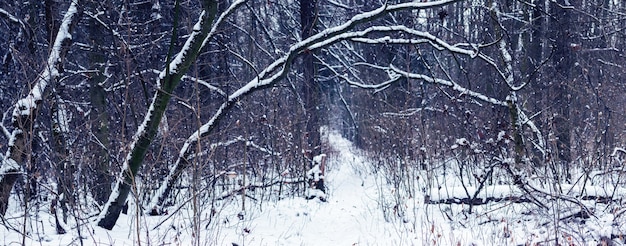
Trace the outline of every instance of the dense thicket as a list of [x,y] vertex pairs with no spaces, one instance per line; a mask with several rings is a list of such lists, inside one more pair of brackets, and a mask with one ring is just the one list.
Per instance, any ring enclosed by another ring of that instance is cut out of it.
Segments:
[[[193,206],[206,206],[226,196],[252,192],[258,199],[307,194],[314,157],[328,152],[323,137],[330,131],[338,131],[377,158],[378,170],[389,172],[389,181],[415,192],[409,181],[416,171],[444,168],[452,158],[464,168],[458,174],[471,183],[484,183],[484,175],[500,164],[501,174],[489,182],[511,182],[524,189],[525,177],[537,177],[545,182],[576,182],[594,170],[618,169],[626,140],[626,85],[625,81],[626,3],[609,0],[523,1],[370,1],[366,0],[308,1],[178,1],[164,0],[132,1],[45,1],[5,1],[0,4],[0,108],[3,112],[0,145],[2,149],[1,212],[25,209],[32,203],[51,203],[58,216],[60,233],[72,210],[109,217],[108,208],[123,209],[126,195],[118,196],[120,186],[124,186],[131,202],[147,212],[160,215],[166,208],[187,201]],[[42,96],[37,100],[25,100],[34,91]],[[230,185],[235,174],[240,185],[235,190]],[[49,84],[44,90],[38,90],[41,81]],[[323,182],[316,182],[315,188],[323,190]],[[160,118],[156,101],[164,110]],[[114,219],[104,227],[113,227]]]

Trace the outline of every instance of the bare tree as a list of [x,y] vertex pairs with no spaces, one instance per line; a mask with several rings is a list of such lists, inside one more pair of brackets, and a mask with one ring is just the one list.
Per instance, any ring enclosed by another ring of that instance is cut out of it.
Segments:
[[28,95],[17,102],[14,106],[12,117],[12,124],[15,128],[11,133],[7,152],[2,161],[0,183],[0,213],[4,214],[6,212],[9,199],[11,192],[16,181],[21,175],[23,169],[30,161],[32,146],[34,119],[36,119],[39,107],[43,100],[44,94],[48,92],[48,88],[53,84],[57,82],[63,70],[63,62],[72,40],[72,36],[71,32],[78,19],[79,12],[78,1],[73,1],[65,15],[55,39],[43,71],[39,75],[37,80],[32,87]]
[[98,219],[98,225],[107,229],[112,229],[116,222],[126,201],[128,195],[134,183],[135,176],[144,159],[149,146],[156,135],[160,123],[173,91],[196,58],[204,45],[213,27],[213,23],[217,10],[217,1],[206,1],[202,3],[203,9],[198,21],[194,27],[192,35],[188,38],[185,44],[181,50],[173,59],[169,59],[165,69],[159,75],[159,79],[157,85],[157,91],[147,112],[143,122],[139,127],[130,146],[130,151],[123,165],[121,174],[118,178],[112,191],[108,201],[105,205]]
[[[34,184],[46,183],[57,188],[35,194],[52,196],[55,201],[60,229],[72,211],[77,219],[98,212],[97,225],[111,230],[126,203],[135,204],[138,217],[146,208],[150,214],[163,214],[169,205],[199,207],[233,196],[270,198],[301,194],[313,160],[324,152],[323,128],[338,129],[378,160],[373,169],[387,174],[386,181],[413,197],[420,191],[415,184],[420,172],[456,173],[465,186],[483,187],[495,182],[513,184],[527,193],[522,197],[542,208],[551,204],[541,197],[547,192],[533,179],[556,185],[563,181],[591,179],[591,170],[611,167],[611,151],[624,143],[624,88],[623,58],[624,3],[613,1],[414,1],[366,1],[360,0],[300,1],[298,6],[289,1],[184,1],[166,0],[133,2],[112,0],[79,4],[73,0],[67,12],[53,1],[29,2],[23,9],[17,1],[0,4],[0,28],[11,34],[2,37],[0,81],[33,81],[27,87],[20,83],[0,83],[0,101],[4,109],[0,138],[9,149],[3,157],[0,179],[0,210],[5,213],[10,196]],[[554,195],[574,205],[578,200],[554,188]],[[43,179],[38,173],[50,167],[51,175]],[[437,164],[449,159],[459,163],[455,166]],[[478,191],[467,192],[468,200],[477,197]],[[279,186],[278,193],[265,187]],[[397,194],[395,206],[404,198]],[[68,52],[70,42],[78,44]],[[201,220],[195,219],[196,232]],[[93,200],[98,204],[81,204]],[[324,189],[323,181],[316,188]]]

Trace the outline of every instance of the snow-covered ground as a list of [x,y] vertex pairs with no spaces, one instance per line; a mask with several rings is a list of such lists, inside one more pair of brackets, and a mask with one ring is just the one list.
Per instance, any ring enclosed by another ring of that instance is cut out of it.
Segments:
[[[308,200],[300,197],[264,201],[249,199],[245,201],[245,213],[241,212],[241,195],[215,203],[215,210],[211,210],[209,205],[198,206],[209,208],[194,212],[187,208],[162,216],[139,216],[130,209],[129,215],[122,214],[116,226],[110,231],[94,226],[92,217],[85,215],[82,221],[71,221],[70,226],[74,228],[66,235],[55,234],[54,219],[44,208],[24,219],[23,212],[8,213],[5,219],[6,226],[0,226],[0,245],[63,245],[276,245],[554,245],[557,239],[561,245],[598,245],[601,236],[609,236],[622,226],[616,225],[615,216],[619,211],[607,211],[607,206],[601,211],[603,205],[591,205],[597,211],[590,219],[554,223],[560,220],[549,213],[539,211],[532,205],[523,203],[497,202],[473,207],[470,214],[467,205],[424,204],[424,194],[411,197],[401,194],[385,182],[384,173],[374,171],[370,162],[346,140],[335,134],[330,134],[330,144],[334,152],[329,155],[326,171],[327,201],[323,202],[317,199]],[[435,194],[430,191],[430,198],[463,196],[463,192],[453,188],[443,188]],[[519,193],[515,188],[504,186],[494,186],[494,193]],[[567,204],[555,204],[552,210],[567,211]],[[557,213],[563,218],[567,214]]]

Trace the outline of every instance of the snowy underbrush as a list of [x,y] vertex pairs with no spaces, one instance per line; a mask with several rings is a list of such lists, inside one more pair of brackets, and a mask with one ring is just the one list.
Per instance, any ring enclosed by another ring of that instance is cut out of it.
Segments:
[[[378,207],[384,215],[385,221],[400,225],[414,236],[418,244],[467,245],[626,245],[626,219],[624,201],[626,190],[623,184],[626,172],[622,169],[606,171],[593,171],[588,168],[573,168],[569,170],[573,181],[563,181],[562,176],[546,167],[535,170],[532,175],[524,175],[522,171],[512,172],[510,158],[489,156],[480,151],[469,155],[454,155],[426,163],[395,157],[369,155],[369,174],[375,178],[379,191],[377,201]],[[521,180],[521,184],[514,181]]]
[[[93,221],[98,209],[74,206],[70,213],[67,234],[57,235],[54,217],[50,211],[51,199],[41,199],[24,209],[17,200],[13,201],[0,229],[0,245],[264,245],[558,245],[599,245],[603,239],[611,245],[624,245],[621,236],[626,234],[626,211],[622,199],[626,193],[623,188],[623,170],[596,172],[588,170],[571,170],[574,182],[545,182],[552,178],[546,172],[527,177],[525,186],[516,185],[503,165],[506,158],[486,158],[476,155],[470,158],[462,156],[430,158],[428,162],[419,162],[364,153],[336,134],[330,134],[328,158],[324,177],[326,186],[325,202],[318,199],[306,199],[302,192],[287,186],[274,185],[252,189],[241,190],[259,182],[272,183],[273,179],[289,178],[284,172],[269,174],[266,179],[226,179],[210,192],[191,192],[207,188],[211,182],[180,184],[194,189],[182,189],[166,209],[168,213],[158,216],[150,216],[130,198],[127,214],[122,214],[115,227],[109,231],[96,226]],[[87,200],[78,204],[94,204]]]

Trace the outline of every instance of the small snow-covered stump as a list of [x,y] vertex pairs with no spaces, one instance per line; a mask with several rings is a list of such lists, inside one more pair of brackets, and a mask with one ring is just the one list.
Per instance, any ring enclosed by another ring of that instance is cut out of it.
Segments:
[[306,192],[306,198],[309,199],[318,198],[322,201],[326,201],[326,198],[324,182],[324,174],[325,168],[326,154],[321,154],[314,157],[312,161],[312,167],[307,173],[307,178],[309,186]]

